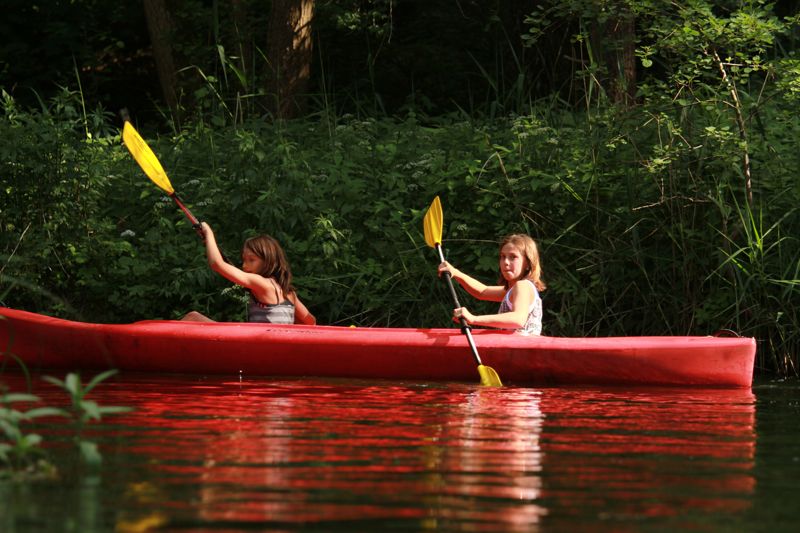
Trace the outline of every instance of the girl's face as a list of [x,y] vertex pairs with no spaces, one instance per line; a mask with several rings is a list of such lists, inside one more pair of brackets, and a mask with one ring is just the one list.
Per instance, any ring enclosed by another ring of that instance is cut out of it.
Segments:
[[506,281],[512,282],[521,278],[524,271],[528,268],[527,261],[519,249],[511,243],[508,243],[501,248],[499,259],[499,266],[501,274]]
[[259,273],[263,270],[264,266],[264,262],[261,258],[251,251],[245,248],[242,253],[242,271],[249,273]]

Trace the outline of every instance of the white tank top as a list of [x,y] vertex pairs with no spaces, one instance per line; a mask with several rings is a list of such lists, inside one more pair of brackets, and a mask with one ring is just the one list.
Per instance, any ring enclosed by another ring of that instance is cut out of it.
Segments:
[[[529,279],[524,279],[533,286],[534,294],[534,300],[529,307],[527,319],[525,324],[522,328],[515,330],[519,333],[525,335],[540,335],[542,327],[542,315],[543,317],[542,301],[534,283]],[[503,313],[513,311],[513,305],[510,299],[511,288],[505,295],[500,305],[498,313]]]

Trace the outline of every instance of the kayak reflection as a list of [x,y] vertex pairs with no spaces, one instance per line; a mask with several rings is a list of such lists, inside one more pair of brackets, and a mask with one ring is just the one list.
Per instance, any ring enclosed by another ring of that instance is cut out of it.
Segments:
[[745,390],[581,389],[484,388],[457,384],[381,384],[324,380],[288,380],[273,382],[246,381],[176,384],[144,382],[135,384],[138,410],[120,423],[133,429],[129,451],[160,472],[154,478],[170,487],[159,512],[168,514],[170,523],[218,523],[276,527],[296,525],[376,524],[426,528],[525,530],[547,523],[578,527],[608,521],[714,513],[737,513],[747,509],[755,484],[752,472],[755,450],[753,394]]

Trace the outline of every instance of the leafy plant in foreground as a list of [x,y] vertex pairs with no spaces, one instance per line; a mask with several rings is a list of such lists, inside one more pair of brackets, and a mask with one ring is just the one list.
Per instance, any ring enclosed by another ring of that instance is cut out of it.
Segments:
[[52,474],[55,470],[53,465],[45,459],[45,451],[41,446],[42,436],[37,433],[25,432],[22,427],[23,423],[43,417],[64,417],[73,420],[75,428],[75,441],[85,462],[91,467],[98,467],[102,460],[96,444],[82,437],[84,426],[91,420],[101,420],[102,415],[121,413],[130,411],[129,407],[113,406],[101,406],[96,402],[86,399],[86,395],[102,381],[115,374],[117,370],[110,370],[97,375],[84,386],[77,373],[69,373],[63,381],[48,375],[42,378],[68,393],[71,399],[71,407],[66,409],[49,406],[37,407],[27,410],[18,409],[13,404],[25,403],[29,404],[39,402],[40,398],[32,394],[4,392],[0,397],[0,430],[3,440],[0,444],[0,466],[6,469],[0,471],[0,477],[14,472],[25,471],[34,474]]
[[40,446],[42,438],[38,433],[25,433],[21,427],[21,423],[45,416],[61,416],[61,410],[51,407],[39,407],[24,411],[16,408],[11,404],[20,403],[34,403],[39,401],[38,397],[32,394],[16,393],[5,393],[0,396],[0,430],[7,442],[0,442],[0,464],[7,466],[12,471],[35,469],[41,471],[52,470],[52,466],[44,460],[44,451]]
[[97,448],[97,444],[82,437],[83,430],[87,422],[91,420],[100,421],[103,414],[113,414],[129,412],[131,408],[122,406],[101,406],[96,402],[86,399],[86,395],[102,381],[115,374],[117,370],[110,370],[94,376],[84,387],[81,382],[79,374],[70,372],[63,381],[51,376],[45,376],[43,379],[57,386],[65,391],[70,395],[72,402],[71,408],[67,410],[60,409],[58,413],[72,419],[75,425],[75,440],[81,452],[83,459],[91,466],[99,466],[102,458]]

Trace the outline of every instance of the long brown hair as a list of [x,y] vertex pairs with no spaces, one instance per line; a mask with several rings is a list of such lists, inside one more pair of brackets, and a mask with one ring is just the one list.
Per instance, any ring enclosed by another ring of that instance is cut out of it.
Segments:
[[280,287],[286,296],[296,291],[292,285],[292,277],[291,270],[286,255],[284,251],[276,239],[268,235],[261,235],[246,240],[243,245],[243,249],[250,251],[258,257],[263,260],[264,266],[259,274],[267,278],[273,278]]
[[[502,250],[505,245],[510,244],[518,249],[527,262],[527,268],[524,269],[520,279],[530,279],[540,292],[546,290],[546,285],[542,279],[542,271],[537,244],[531,237],[525,234],[514,234],[504,237],[498,250]],[[506,288],[508,288],[508,282],[501,274],[498,282]]]

